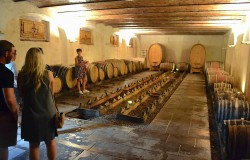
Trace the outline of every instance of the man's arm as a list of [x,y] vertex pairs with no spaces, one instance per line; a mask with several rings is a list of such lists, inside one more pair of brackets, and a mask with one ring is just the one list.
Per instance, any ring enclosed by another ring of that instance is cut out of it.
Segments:
[[16,101],[14,93],[14,89],[12,88],[4,88],[2,89],[3,91],[4,97],[6,102],[9,109],[12,113],[14,118],[17,120],[17,110]]

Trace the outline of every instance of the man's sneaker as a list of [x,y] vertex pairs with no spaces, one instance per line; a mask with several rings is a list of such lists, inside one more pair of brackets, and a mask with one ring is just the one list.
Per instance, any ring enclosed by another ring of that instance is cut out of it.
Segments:
[[91,92],[85,89],[83,92],[86,93],[88,93]]
[[79,94],[83,94],[83,92],[81,91],[79,91]]

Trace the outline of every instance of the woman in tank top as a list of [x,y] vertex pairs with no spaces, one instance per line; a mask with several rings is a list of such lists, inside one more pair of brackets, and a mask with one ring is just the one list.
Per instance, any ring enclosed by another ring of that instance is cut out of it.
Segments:
[[46,145],[48,159],[52,160],[56,160],[56,144],[54,139],[57,134],[57,132],[54,121],[55,113],[56,112],[52,97],[54,80],[52,72],[45,69],[45,64],[43,60],[43,54],[39,48],[30,48],[27,53],[25,59],[25,63],[18,75],[18,87],[20,95],[23,100],[22,120],[21,127],[21,138],[29,142],[30,152],[30,159],[39,159],[40,156],[39,149],[40,142],[44,141]]
[[[79,94],[83,94],[84,92],[87,93],[90,91],[86,90],[87,79],[86,70],[86,63],[87,65],[88,61],[83,60],[83,58],[81,54],[82,54],[82,48],[81,50],[80,48],[76,50],[78,55],[75,58],[75,78],[77,78],[77,85]],[[81,82],[82,84],[83,90],[81,90]]]

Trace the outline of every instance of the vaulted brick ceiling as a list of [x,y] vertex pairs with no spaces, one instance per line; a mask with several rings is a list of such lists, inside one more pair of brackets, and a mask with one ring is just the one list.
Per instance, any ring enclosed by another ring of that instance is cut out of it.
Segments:
[[[246,16],[250,11],[250,0],[26,0],[40,8],[51,7],[57,9],[58,13],[62,15],[68,15],[72,16],[83,17],[87,20],[122,29],[136,29],[143,33],[143,31],[152,31],[144,33],[151,34],[172,34],[213,35],[224,35],[233,25],[240,24],[245,21]],[[16,2],[23,1],[23,0],[12,0]]]

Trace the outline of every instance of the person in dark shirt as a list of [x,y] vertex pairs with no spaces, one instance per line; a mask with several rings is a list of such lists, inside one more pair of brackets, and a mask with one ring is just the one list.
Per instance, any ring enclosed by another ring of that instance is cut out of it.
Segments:
[[8,160],[8,147],[16,145],[17,137],[17,123],[18,115],[15,96],[14,91],[14,74],[4,65],[10,63],[13,57],[15,52],[15,48],[13,44],[11,42],[4,40],[0,40],[0,89],[1,87],[0,96],[0,159],[3,160]]

